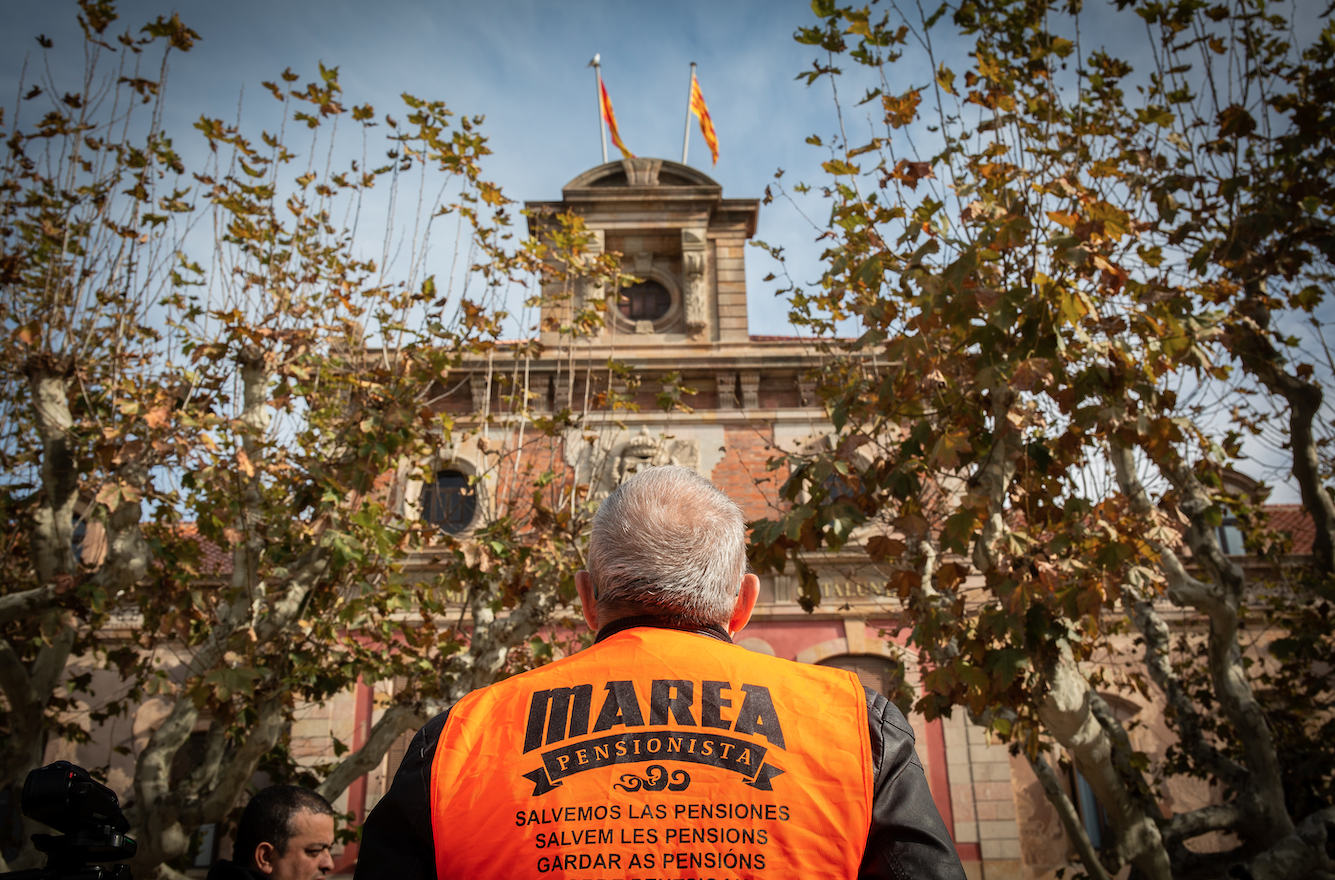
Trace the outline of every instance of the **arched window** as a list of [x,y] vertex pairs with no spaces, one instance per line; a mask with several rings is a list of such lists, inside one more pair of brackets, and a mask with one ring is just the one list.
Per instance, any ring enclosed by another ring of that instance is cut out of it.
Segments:
[[827,502],[833,504],[842,501],[851,501],[856,496],[856,492],[851,482],[852,476],[845,476],[837,471],[833,471],[823,480],[823,487],[827,494]]
[[826,666],[854,672],[863,686],[886,696],[894,692],[900,680],[898,667],[891,659],[875,655],[842,655],[821,660],[817,665]]
[[472,525],[476,512],[476,493],[467,475],[458,470],[448,469],[437,472],[435,482],[425,486],[421,498],[421,503],[424,519],[449,534],[458,534],[466,530]]
[[1226,507],[1221,525],[1216,529],[1222,552],[1227,555],[1246,555],[1246,549],[1244,545],[1244,538],[1237,517]]
[[87,521],[83,516],[79,516],[75,522],[72,534],[72,551],[76,563],[83,563],[83,556],[84,548],[87,537],[88,525]]
[[671,295],[663,285],[655,281],[648,280],[622,289],[619,304],[621,314],[630,321],[655,321],[666,315],[671,307]]

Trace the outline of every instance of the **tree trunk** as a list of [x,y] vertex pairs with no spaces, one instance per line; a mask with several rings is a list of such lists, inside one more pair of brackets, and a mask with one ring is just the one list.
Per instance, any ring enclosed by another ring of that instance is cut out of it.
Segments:
[[1000,384],[991,389],[993,424],[992,444],[987,457],[970,482],[978,486],[988,502],[987,518],[973,548],[973,563],[980,572],[985,573],[996,567],[998,556],[997,545],[1005,531],[1004,511],[1006,498],[1017,469],[1017,463],[1022,447],[1023,437],[1010,420],[1011,410],[1017,395],[1008,385]]
[[78,570],[73,548],[73,521],[77,495],[78,476],[69,434],[74,424],[67,395],[67,386],[73,367],[71,360],[48,354],[30,356],[25,366],[37,429],[42,444],[41,467],[41,493],[32,536],[32,557],[39,583],[49,583],[59,577],[72,577]]
[[320,794],[332,802],[355,780],[368,773],[377,766],[397,738],[411,728],[425,724],[428,719],[408,706],[395,705],[388,708],[372,728],[364,745],[346,758],[331,772],[316,790]]
[[1143,799],[1131,791],[1115,769],[1113,760],[1114,742],[1092,710],[1093,693],[1067,647],[1063,645],[1060,659],[1047,672],[1048,692],[1038,712],[1044,726],[1069,753],[1107,813],[1116,837],[1113,853],[1115,864],[1108,867],[1116,872],[1123,862],[1131,862],[1148,878],[1155,880],[1172,880],[1171,863],[1156,822],[1157,807],[1151,812]]
[[1291,834],[1279,841],[1275,846],[1258,856],[1245,866],[1251,880],[1293,880],[1297,878],[1309,878],[1327,880],[1335,875],[1335,859],[1331,855],[1335,838],[1335,808],[1327,808],[1311,815],[1302,821]]
[[[1238,821],[1236,831],[1255,844],[1269,849],[1294,831],[1284,800],[1279,763],[1271,734],[1245,674],[1238,639],[1239,613],[1246,582],[1241,569],[1221,552],[1215,532],[1204,519],[1212,503],[1208,493],[1181,459],[1154,462],[1179,492],[1179,506],[1191,521],[1185,537],[1194,559],[1213,580],[1206,582],[1191,576],[1172,548],[1153,541],[1168,583],[1168,596],[1178,606],[1192,605],[1210,620],[1208,662],[1215,693],[1243,745],[1246,761],[1245,768],[1219,754],[1201,735],[1198,716],[1167,661],[1168,633],[1148,599],[1131,599],[1132,618],[1145,638],[1147,668],[1177,714],[1184,748],[1238,791],[1248,821]],[[1135,473],[1133,450],[1114,442],[1108,451],[1121,488],[1129,500],[1133,511],[1147,517],[1153,515],[1149,498]]]
[[[77,499],[78,475],[69,433],[74,425],[67,394],[68,381],[73,369],[72,361],[48,353],[30,356],[24,366],[41,446],[41,486],[30,539],[31,556],[38,583],[36,588],[8,596],[0,606],[0,618],[7,622],[51,607],[63,591],[73,586],[78,567],[73,548],[73,520]],[[9,741],[0,755],[0,786],[21,784],[31,770],[42,765],[46,741],[46,712],[52,696],[61,681],[76,635],[70,623],[63,620],[49,642],[39,647],[28,665],[7,639],[0,639],[0,689],[8,705]],[[32,866],[44,858],[25,841],[22,853],[10,867],[17,869]]]
[[1064,829],[1076,848],[1081,864],[1093,880],[1111,880],[1111,876],[1102,864],[1073,804],[1061,786],[1055,773],[1045,757],[1041,755],[1036,758],[1030,758],[1029,762],[1049,801],[1057,812]]
[[1313,553],[1315,568],[1325,576],[1335,575],[1335,500],[1322,484],[1317,446],[1313,425],[1322,405],[1323,391],[1319,385],[1298,378],[1284,370],[1285,359],[1270,341],[1269,312],[1263,302],[1265,295],[1264,282],[1254,281],[1246,284],[1246,294],[1237,311],[1240,316],[1231,322],[1224,338],[1229,349],[1269,391],[1285,400],[1289,407],[1289,442],[1293,458],[1292,472],[1299,485],[1302,501],[1314,524]]
[[1295,830],[1284,799],[1280,762],[1264,713],[1254,696],[1243,662],[1238,638],[1239,614],[1245,588],[1245,577],[1240,567],[1221,552],[1215,531],[1206,520],[1206,511],[1213,505],[1208,493],[1181,460],[1159,464],[1180,495],[1179,507],[1191,521],[1184,537],[1194,559],[1212,578],[1212,584],[1190,578],[1174,555],[1165,557],[1170,583],[1170,599],[1175,584],[1180,595],[1192,597],[1191,604],[1209,617],[1208,664],[1216,696],[1242,744],[1249,773],[1247,792],[1256,799],[1253,820],[1240,829],[1244,836],[1263,847],[1272,847]]
[[136,804],[130,814],[132,833],[140,848],[130,864],[136,877],[153,876],[164,864],[188,852],[191,839],[202,825],[223,820],[247,785],[264,755],[275,746],[286,724],[282,694],[259,698],[254,705],[259,717],[245,740],[216,761],[208,761],[181,786],[170,786],[170,766],[176,750],[162,745],[185,741],[198,715],[189,696],[181,696],[167,720],[156,730],[136,766],[135,783]]

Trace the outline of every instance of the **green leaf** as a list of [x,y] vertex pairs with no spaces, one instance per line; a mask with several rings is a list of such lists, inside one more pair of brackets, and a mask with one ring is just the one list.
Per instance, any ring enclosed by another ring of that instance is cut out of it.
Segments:
[[1021,673],[1031,669],[1031,664],[1026,652],[1020,649],[1012,648],[1005,648],[989,652],[985,662],[985,667],[998,687],[1003,690],[1009,687]]
[[211,671],[204,678],[205,684],[211,686],[219,700],[226,701],[237,695],[247,697],[254,695],[255,683],[262,675],[259,671],[249,668],[225,668]]
[[955,73],[944,66],[944,61],[939,66],[936,74],[935,81],[943,90],[952,95],[959,95],[953,84],[955,79]]
[[1171,127],[1175,119],[1174,115],[1166,108],[1155,106],[1140,108],[1136,111],[1137,119],[1143,124],[1154,124],[1164,128]]
[[965,283],[977,268],[978,262],[978,253],[972,248],[967,250],[944,270],[941,276],[943,287],[950,291],[958,293],[963,291]]
[[846,175],[855,175],[861,172],[858,166],[836,159],[822,163],[823,169],[829,173],[837,176]]

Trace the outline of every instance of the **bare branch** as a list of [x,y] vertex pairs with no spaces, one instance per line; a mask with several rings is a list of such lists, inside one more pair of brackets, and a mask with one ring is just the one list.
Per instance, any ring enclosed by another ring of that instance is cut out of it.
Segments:
[[[134,789],[136,804],[146,806],[158,804],[170,796],[170,766],[176,754],[189,737],[198,719],[199,711],[192,699],[179,697],[173,702],[169,714],[153,731],[146,746],[137,759],[134,777]],[[161,819],[153,815],[154,811],[140,809],[137,824],[159,824]]]
[[58,589],[56,584],[49,583],[42,586],[16,593],[0,596],[0,625],[9,623],[24,617],[31,616],[53,606],[58,595]]
[[0,640],[0,687],[13,712],[17,707],[37,701],[37,694],[27,670],[21,659],[8,640]]
[[63,574],[73,574],[78,570],[73,551],[73,516],[77,499],[77,470],[68,434],[74,423],[67,396],[67,383],[73,365],[71,361],[50,355],[33,355],[24,365],[30,388],[34,418],[42,444],[41,466],[42,490],[38,508],[34,513],[34,526],[32,534],[32,558],[40,582],[48,582]]
[[1256,796],[1257,815],[1243,829],[1245,837],[1271,847],[1295,829],[1285,802],[1280,763],[1271,730],[1254,695],[1243,663],[1238,639],[1239,613],[1246,578],[1238,565],[1223,554],[1216,533],[1204,517],[1214,502],[1188,466],[1180,460],[1156,463],[1181,495],[1180,508],[1191,520],[1185,538],[1196,561],[1215,579],[1217,601],[1198,606],[1210,619],[1208,662],[1215,692],[1242,745],[1250,773],[1248,790]]
[[371,771],[381,760],[395,740],[406,731],[425,724],[428,719],[410,707],[396,704],[388,708],[372,728],[364,745],[346,758],[331,772],[316,790],[320,794],[332,802],[356,779]]
[[65,625],[50,643],[40,649],[30,669],[25,667],[21,658],[8,640],[0,639],[0,688],[9,704],[8,720],[9,734],[4,752],[0,754],[0,786],[24,779],[28,771],[41,765],[47,706],[64,670],[75,640],[75,630]]
[[1246,821],[1247,814],[1236,801],[1222,804],[1215,804],[1187,812],[1174,815],[1162,829],[1166,842],[1177,843],[1209,832],[1235,830],[1242,822]]
[[[106,518],[107,540],[107,554],[105,560],[93,577],[96,583],[111,592],[128,589],[144,577],[152,561],[151,551],[140,527],[143,509],[139,501],[122,500],[115,510],[108,513]],[[127,483],[143,492],[149,482],[149,469],[144,463],[136,461],[122,466],[118,475]]]
[[31,667],[31,676],[32,686],[40,702],[45,705],[56,688],[63,673],[75,640],[75,630],[66,624],[49,644],[41,648]]
[[1302,501],[1314,524],[1313,553],[1316,569],[1327,575],[1335,574],[1335,502],[1322,484],[1317,442],[1313,426],[1323,402],[1323,389],[1316,383],[1303,380],[1283,369],[1284,357],[1271,343],[1268,310],[1261,304],[1266,296],[1264,281],[1256,280],[1246,284],[1246,295],[1239,308],[1242,317],[1231,323],[1225,340],[1229,348],[1272,394],[1282,397],[1289,406],[1289,445],[1292,450],[1293,474],[1299,485]]
[[987,572],[996,567],[998,559],[997,543],[1005,532],[1004,506],[1008,491],[1015,475],[1023,438],[1020,432],[1010,422],[1011,408],[1016,399],[1016,394],[1008,385],[1000,384],[991,389],[993,415],[993,444],[984,463],[973,476],[971,481],[981,487],[988,502],[988,515],[973,547],[973,563],[980,572]]
[[206,737],[205,753],[202,759],[187,779],[184,787],[193,793],[197,794],[216,778],[224,758],[226,746],[226,726],[214,719],[210,724]]
[[1102,863],[1070,799],[1062,787],[1053,769],[1046,759],[1041,755],[1037,757],[1029,757],[1029,763],[1038,778],[1049,801],[1055,809],[1067,835],[1074,845],[1082,865],[1093,880],[1111,880],[1111,876]]
[[199,819],[201,824],[220,821],[224,818],[251,779],[261,758],[274,747],[282,733],[286,720],[281,693],[261,700],[256,707],[258,717],[246,740],[229,755],[210,794],[202,801]]
[[1074,660],[1069,646],[1062,645],[1060,658],[1046,671],[1047,693],[1039,709],[1039,717],[1058,742],[1069,751],[1076,765],[1107,812],[1117,838],[1114,848],[1116,863],[1108,867],[1118,871],[1123,861],[1131,861],[1148,877],[1157,880],[1171,880],[1171,866],[1156,823],[1139,798],[1134,796],[1112,765],[1113,742],[1096,717],[1091,707],[1093,692]]
[[1247,770],[1209,744],[1202,729],[1199,713],[1169,661],[1170,635],[1167,625],[1150,602],[1127,597],[1123,600],[1128,613],[1145,640],[1145,664],[1151,678],[1164,694],[1175,714],[1177,731],[1181,743],[1198,763],[1211,769],[1222,781],[1235,787],[1243,784],[1247,777]]
[[1163,821],[1163,814],[1141,772],[1131,765],[1132,749],[1127,732],[1103,697],[1091,688],[1089,695],[1091,711],[1112,742],[1112,763],[1133,796],[1149,816],[1157,822]]

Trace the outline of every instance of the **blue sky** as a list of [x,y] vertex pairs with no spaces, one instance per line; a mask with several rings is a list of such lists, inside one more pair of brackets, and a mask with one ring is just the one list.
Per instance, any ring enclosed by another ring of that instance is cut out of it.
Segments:
[[[791,40],[795,29],[814,20],[808,3],[797,0],[650,3],[646,2],[430,2],[391,0],[373,3],[229,0],[173,7],[203,38],[190,53],[175,55],[170,75],[167,127],[186,148],[200,140],[189,127],[200,114],[234,119],[243,88],[247,114],[269,99],[259,84],[290,66],[306,80],[315,76],[318,62],[337,66],[348,103],[372,102],[379,110],[393,110],[401,92],[443,101],[460,114],[483,114],[493,154],[483,166],[512,200],[559,200],[561,185],[601,161],[594,73],[586,65],[596,52],[602,55],[603,73],[627,146],[637,154],[680,160],[690,63],[694,62],[720,140],[720,161],[713,167],[697,127],[693,131],[689,163],[719,180],[727,197],[759,197],[778,167],[812,180],[824,155],[803,141],[812,132],[830,133],[835,125],[826,84],[809,89],[793,78],[815,58],[814,50]],[[22,65],[43,63],[37,33],[54,39],[53,67],[58,79],[83,67],[75,3],[0,0],[0,101],[12,108]],[[762,210],[758,237],[789,247],[806,280],[819,277],[815,232],[790,207],[775,204]],[[773,294],[775,284],[760,281],[773,266],[760,250],[747,251],[752,333],[791,333]],[[115,33],[174,10],[170,4],[136,0],[120,4]]]

